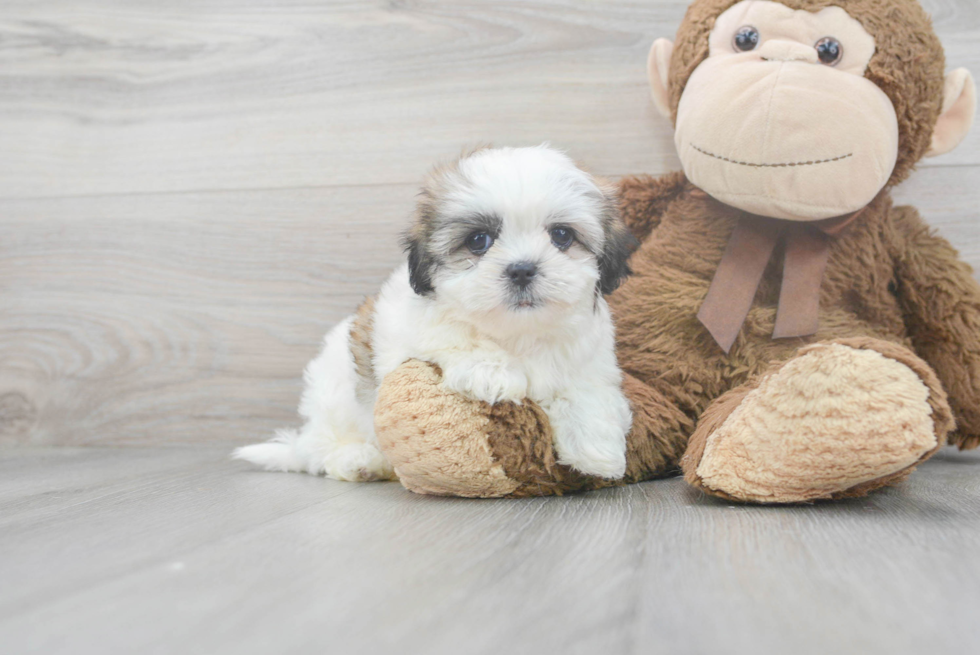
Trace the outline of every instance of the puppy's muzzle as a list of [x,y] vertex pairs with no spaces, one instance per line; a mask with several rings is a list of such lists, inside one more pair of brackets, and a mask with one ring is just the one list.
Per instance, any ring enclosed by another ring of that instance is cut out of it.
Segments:
[[506,276],[508,277],[512,284],[522,290],[527,288],[530,285],[537,274],[537,265],[532,262],[518,262],[509,265],[505,271]]

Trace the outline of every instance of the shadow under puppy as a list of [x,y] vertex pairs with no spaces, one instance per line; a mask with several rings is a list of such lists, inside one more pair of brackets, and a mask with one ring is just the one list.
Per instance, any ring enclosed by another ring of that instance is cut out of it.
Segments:
[[613,479],[624,476],[626,439],[632,419],[615,356],[614,326],[604,297],[630,272],[626,262],[636,243],[619,217],[616,192],[599,184],[562,153],[545,146],[527,148],[480,149],[431,172],[419,196],[414,222],[405,239],[408,260],[385,282],[381,292],[327,334],[322,352],[308,365],[299,413],[307,420],[301,430],[280,430],[272,441],[238,448],[233,455],[271,470],[302,471],[352,481],[391,479],[396,473],[377,446],[373,423],[375,399],[381,380],[409,358],[438,364],[447,389],[487,403],[530,399],[540,404],[552,425],[559,462],[587,474]]

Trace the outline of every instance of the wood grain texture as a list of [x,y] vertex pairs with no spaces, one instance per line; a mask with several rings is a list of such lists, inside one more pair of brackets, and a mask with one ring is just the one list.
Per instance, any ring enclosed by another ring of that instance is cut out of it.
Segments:
[[[0,24],[0,139],[0,197],[38,196],[391,183],[414,184],[433,161],[454,154],[464,145],[484,141],[514,145],[550,141],[569,150],[601,174],[662,173],[677,167],[669,126],[651,109],[645,75],[646,54],[655,37],[672,37],[686,8],[687,0],[621,0],[328,2],[261,0],[150,2],[6,1]],[[926,0],[953,66],[965,66],[980,74],[980,7],[971,0]],[[974,133],[961,148],[936,164],[980,164],[980,133]]]
[[[646,52],[654,38],[675,32],[687,0],[543,0],[504,2],[301,2],[294,0],[71,1],[8,0],[0,13],[0,405],[0,444],[149,444],[253,441],[294,422],[302,369],[328,328],[374,291],[399,259],[397,241],[422,174],[432,163],[478,141],[523,145],[550,139],[600,174],[662,173],[679,167],[669,127],[651,108],[645,77]],[[924,165],[896,196],[918,207],[976,266],[980,265],[978,129],[958,151]],[[980,6],[971,0],[924,1],[946,45],[950,66],[965,65],[980,74]]]
[[980,633],[975,616],[980,600],[980,564],[972,555],[980,538],[980,454],[945,451],[923,466],[907,483],[865,499],[812,506],[777,508],[734,506],[698,494],[677,478],[573,497],[479,501],[416,496],[395,483],[349,484],[298,474],[264,474],[227,461],[224,449],[7,449],[0,453],[0,635],[4,653],[91,653],[377,653],[640,653],[958,654],[980,651]]
[[0,201],[0,214],[15,236],[13,248],[0,250],[0,440],[11,442],[88,444],[101,443],[201,442],[211,439],[255,440],[294,420],[303,366],[316,353],[324,331],[377,289],[399,258],[397,236],[412,202],[415,187],[381,187],[169,195]]

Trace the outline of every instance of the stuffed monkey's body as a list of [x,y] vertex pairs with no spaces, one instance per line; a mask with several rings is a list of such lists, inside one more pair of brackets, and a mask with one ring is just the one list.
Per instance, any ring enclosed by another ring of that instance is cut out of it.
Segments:
[[[694,0],[673,43],[661,39],[651,49],[649,71],[654,103],[675,124],[675,140],[685,172],[660,178],[626,178],[621,184],[623,217],[642,244],[631,260],[634,275],[608,299],[617,325],[617,354],[635,419],[628,439],[626,483],[682,472],[691,484],[717,496],[749,502],[786,503],[860,495],[900,479],[948,442],[967,449],[980,445],[980,286],[949,244],[929,230],[913,208],[892,206],[888,190],[906,178],[920,158],[951,151],[969,130],[977,104],[972,76],[962,69],[944,75],[944,52],[917,0]],[[534,404],[481,406],[442,390],[437,370],[409,361],[383,383],[375,413],[379,441],[405,486],[420,492],[471,496],[540,495],[613,485],[556,464],[548,422]]]
[[[696,317],[736,222],[755,218],[717,202],[677,175],[663,179],[635,178],[623,181],[624,215],[643,244],[632,260],[634,275],[611,300],[618,329],[618,354],[626,374],[653,388],[664,401],[651,404],[634,401],[635,411],[663,417],[660,438],[670,443],[675,454],[688,449],[683,465],[689,482],[720,494],[754,501],[801,500],[851,493],[855,485],[883,484],[906,472],[947,442],[952,406],[959,426],[948,437],[959,446],[976,447],[980,435],[980,288],[948,242],[930,232],[912,207],[894,207],[885,192],[831,241],[831,252],[821,288],[819,332],[807,338],[772,339],[783,271],[779,245],[769,264],[741,333],[730,353],[723,353]],[[798,358],[797,389],[785,367],[779,387],[746,399],[745,395],[785,363]],[[794,394],[808,395],[806,406],[794,402]],[[744,420],[728,420],[740,405]],[[803,480],[789,480],[803,468]],[[705,458],[705,444],[715,460]]]

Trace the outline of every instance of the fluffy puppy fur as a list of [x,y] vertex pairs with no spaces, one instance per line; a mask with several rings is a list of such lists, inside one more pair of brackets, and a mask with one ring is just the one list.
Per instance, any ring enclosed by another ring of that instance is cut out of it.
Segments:
[[615,359],[613,323],[603,294],[613,291],[628,273],[627,259],[636,244],[618,215],[616,193],[602,186],[560,152],[541,146],[529,148],[481,149],[432,172],[420,194],[414,223],[405,239],[408,261],[392,274],[377,297],[326,335],[324,349],[305,371],[306,386],[299,410],[307,422],[299,431],[281,430],[273,441],[239,448],[234,455],[270,470],[305,471],[342,480],[363,481],[394,478],[394,471],[378,448],[373,428],[373,408],[379,381],[412,357],[439,365],[447,388],[487,403],[533,399],[549,414],[559,461],[582,472],[608,478],[622,477],[625,471],[625,437],[631,426],[631,410],[620,389],[621,375]]

